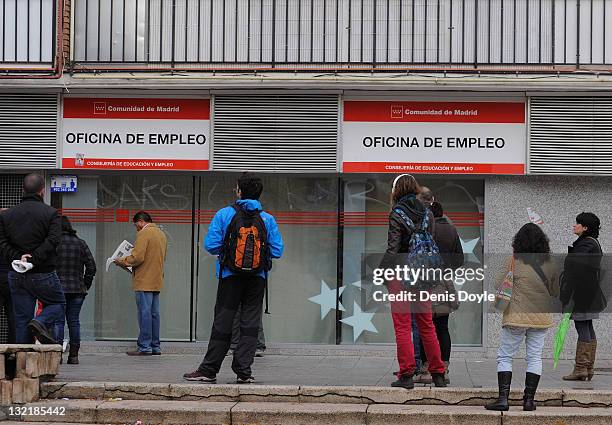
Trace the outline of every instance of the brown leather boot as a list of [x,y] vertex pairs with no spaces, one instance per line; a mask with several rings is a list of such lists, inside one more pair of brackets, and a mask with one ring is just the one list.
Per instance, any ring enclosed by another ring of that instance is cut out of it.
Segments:
[[574,369],[571,374],[562,377],[563,380],[570,381],[585,381],[588,377],[588,366],[590,362],[591,354],[591,343],[589,343],[578,341],[576,350],[575,359],[575,364]]
[[419,374],[415,376],[414,381],[416,383],[427,384],[431,384],[432,382],[432,377],[428,369],[428,364],[426,361],[422,366],[419,372],[421,372]]
[[590,356],[589,363],[587,369],[587,370],[588,375],[586,380],[591,381],[594,375],[594,364],[596,359],[597,341],[598,340],[592,340],[591,343]]
[[74,344],[70,344],[69,354],[67,362],[67,364],[79,364],[78,355],[80,344]]

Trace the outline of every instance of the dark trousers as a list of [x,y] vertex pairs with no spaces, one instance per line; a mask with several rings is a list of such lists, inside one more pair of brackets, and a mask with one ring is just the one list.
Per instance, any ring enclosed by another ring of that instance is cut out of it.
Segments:
[[65,335],[65,322],[68,322],[68,327],[70,342],[70,344],[80,344],[81,340],[80,333],[80,312],[85,299],[85,294],[77,293],[65,293],[66,302],[65,321],[61,321],[56,332],[58,338],[58,342],[62,343]]
[[8,280],[8,274],[4,279],[0,279],[0,306],[4,308],[4,312],[6,316],[7,320],[8,330],[7,339],[6,343],[11,344],[15,343],[15,326],[13,309],[12,302]]
[[592,320],[587,320],[579,321],[575,320],[575,327],[577,331],[578,335],[578,341],[590,343],[592,340],[596,340],[596,336]]
[[265,288],[265,279],[257,276],[230,276],[220,280],[217,293],[212,331],[206,355],[198,370],[210,377],[216,376],[230,347],[232,335],[232,329],[235,316],[239,307],[241,307],[240,320],[240,338],[233,356],[232,369],[240,378],[246,378],[252,376],[251,367],[253,362],[257,344],[259,326],[261,321]]
[[[232,330],[232,335],[230,348],[235,351],[238,345],[240,338],[240,321],[241,307],[239,307],[237,313],[234,318]],[[266,351],[265,336],[263,326],[263,313],[259,324],[257,345],[255,350],[259,350]]]
[[[44,273],[18,273],[10,270],[8,277],[12,300],[15,320],[16,344],[32,344],[33,336],[27,327],[28,323],[32,320],[36,320],[47,328],[53,335],[59,324],[65,317],[65,299],[62,287],[56,272]],[[34,319],[36,299],[42,303],[43,309],[40,315]],[[58,336],[54,335],[56,340]]]
[[[441,315],[439,316],[434,316],[433,319],[434,327],[435,325],[436,335],[440,346],[441,356],[442,360],[449,363],[451,351],[451,339],[449,330],[448,325],[449,315]],[[424,363],[427,359],[424,350],[421,350],[421,357]]]

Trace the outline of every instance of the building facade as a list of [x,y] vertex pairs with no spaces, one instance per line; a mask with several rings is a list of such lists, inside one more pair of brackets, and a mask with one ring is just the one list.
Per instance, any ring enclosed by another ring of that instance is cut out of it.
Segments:
[[[511,239],[521,225],[538,215],[556,253],[563,254],[573,239],[571,227],[576,214],[589,209],[603,219],[601,241],[605,251],[612,249],[612,236],[608,231],[612,137],[611,95],[612,7],[607,1],[435,0],[98,0],[65,2],[33,0],[27,9],[18,1],[8,0],[1,39],[4,74],[0,80],[0,165],[6,206],[11,205],[9,183],[29,170],[42,170],[55,191],[47,199],[69,217],[96,257],[99,271],[81,317],[86,338],[94,340],[130,340],[137,332],[129,274],[104,264],[119,242],[135,238],[131,217],[138,209],[148,210],[168,235],[169,250],[162,301],[162,338],[175,341],[207,341],[217,285],[212,257],[203,250],[202,238],[215,211],[233,201],[237,173],[247,169],[261,173],[264,179],[263,207],[277,217],[286,245],[286,256],[275,264],[269,283],[270,314],[263,318],[268,340],[277,343],[370,344],[394,342],[389,312],[374,303],[361,281],[368,255],[385,251],[391,182],[397,174],[410,172],[433,191],[458,229],[469,265],[484,266],[488,254],[509,254]],[[455,351],[495,352],[500,316],[491,312],[488,304],[465,303],[450,317]],[[610,318],[606,313],[597,323],[603,356],[612,357],[612,340],[605,340]],[[489,290],[491,279],[466,283],[474,293]]]

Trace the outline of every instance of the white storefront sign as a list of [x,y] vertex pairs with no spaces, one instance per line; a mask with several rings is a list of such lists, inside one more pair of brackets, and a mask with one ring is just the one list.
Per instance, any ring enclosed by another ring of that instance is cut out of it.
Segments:
[[140,169],[207,170],[209,166],[210,104],[208,99],[130,98],[86,98],[66,97],[63,104],[62,141],[62,169]]
[[345,101],[343,124],[343,172],[387,172],[477,174],[525,174],[526,143],[525,102],[449,102],[413,101],[409,102],[379,101]]

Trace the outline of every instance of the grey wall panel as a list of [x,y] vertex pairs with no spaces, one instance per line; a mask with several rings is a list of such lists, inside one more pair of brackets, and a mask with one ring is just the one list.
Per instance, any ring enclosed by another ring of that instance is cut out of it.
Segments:
[[531,97],[530,104],[529,129],[530,127],[529,172],[536,174],[581,174],[612,175],[612,97]]
[[[605,253],[612,252],[612,233],[605,230],[609,225],[609,217],[612,217],[612,205],[609,201],[612,197],[612,177],[550,176],[488,176],[485,181],[485,196],[486,244],[487,254],[510,254],[512,239],[521,226],[529,221],[527,208],[530,207],[541,216],[544,222],[541,226],[549,238],[553,254],[566,254],[568,246],[575,240],[572,230],[576,215],[584,211],[591,211],[598,215],[602,221],[602,231],[599,239]],[[609,330],[612,325],[612,314],[606,313],[601,315],[599,320],[593,320],[598,340],[598,359],[612,359],[612,334]],[[494,358],[499,344],[499,333],[501,325],[501,314],[487,314],[488,322],[488,337],[486,343],[489,358]],[[576,332],[571,325],[561,359],[573,359],[576,341]],[[555,328],[547,333],[544,351],[544,358],[551,358]],[[519,355],[525,355],[523,346]],[[556,324],[561,317],[555,317]],[[488,272],[495,273],[495,269]]]
[[0,168],[8,169],[21,168],[57,168],[57,125],[59,104],[57,95],[15,94],[0,94]]
[[214,96],[214,117],[213,170],[295,171],[316,172],[337,170],[338,106],[338,95],[298,95],[294,96]]

